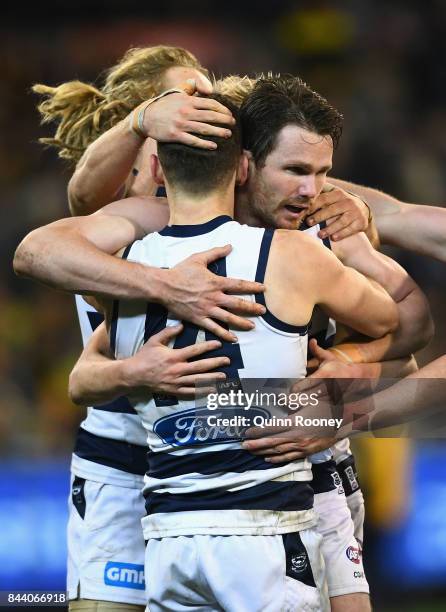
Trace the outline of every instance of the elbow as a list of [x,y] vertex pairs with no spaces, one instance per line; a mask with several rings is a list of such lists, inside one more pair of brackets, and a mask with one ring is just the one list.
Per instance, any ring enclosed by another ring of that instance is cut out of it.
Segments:
[[39,250],[39,240],[38,236],[39,234],[38,230],[34,230],[24,238],[18,246],[14,254],[13,263],[13,270],[17,276],[32,277],[35,268],[36,256]]
[[368,331],[367,334],[376,339],[380,338],[388,334],[396,331],[399,325],[399,315],[397,305],[393,301],[383,309],[381,317],[375,323],[372,330]]
[[88,194],[83,194],[77,189],[69,186],[68,193],[68,199],[70,212],[72,216],[81,216],[89,214],[94,211],[88,199]]
[[78,179],[76,172],[75,172],[68,185],[68,199],[70,212],[72,216],[84,216],[95,212],[100,207],[95,205],[91,190],[86,188],[86,184],[89,181]]
[[69,377],[68,394],[70,399],[73,404],[80,406],[84,406],[88,404],[87,398],[83,395],[82,389],[79,383],[76,366],[71,373]]
[[385,331],[380,335],[383,335],[394,332],[398,329],[400,319],[399,318],[399,313],[398,308],[396,303],[392,300],[388,307],[384,311],[385,315],[384,320],[382,323],[382,327]]
[[429,344],[433,337],[435,332],[435,326],[432,318],[429,312],[428,315],[418,322],[418,324],[414,325],[412,329],[413,343],[411,350],[412,352],[416,352],[423,349]]

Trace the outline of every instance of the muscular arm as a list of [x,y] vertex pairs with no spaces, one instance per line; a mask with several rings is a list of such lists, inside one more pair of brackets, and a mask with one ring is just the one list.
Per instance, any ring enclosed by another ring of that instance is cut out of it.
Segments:
[[[308,236],[279,230],[275,232],[265,279],[267,286],[267,304],[274,314],[283,320],[299,324],[303,322],[292,317],[305,317],[308,322],[315,304],[319,304],[329,316],[367,335],[378,338],[395,329],[398,324],[398,315],[395,303],[384,289],[377,284],[373,284],[362,275],[354,270],[343,265],[327,248]],[[294,264],[284,265],[286,261]]]
[[163,227],[167,220],[167,207],[156,198],[135,198],[112,204],[92,216],[64,219],[33,231],[20,244],[14,257],[14,268],[17,274],[29,277],[56,288],[75,293],[94,294],[105,298],[140,299],[162,303],[181,320],[188,320],[230,342],[236,340],[235,334],[217,322],[245,330],[253,328],[253,323],[242,316],[254,316],[263,313],[263,306],[230,294],[252,294],[263,290],[263,286],[257,283],[214,275],[206,268],[213,260],[227,256],[231,249],[230,245],[212,249],[192,256],[167,271],[116,258],[111,255],[146,233]]
[[345,189],[351,190],[366,199],[373,212],[381,243],[399,247],[446,262],[446,208],[424,205],[405,203],[383,192],[336,179],[329,180]]
[[[69,183],[68,190],[70,209],[73,215],[81,215],[90,214],[116,199],[124,196],[125,185],[129,186],[131,182],[131,172],[140,153],[147,157],[147,151],[155,152],[154,143],[150,139],[179,142],[203,148],[213,148],[216,144],[194,135],[199,134],[217,136],[224,136],[230,133],[226,126],[232,125],[233,119],[229,110],[215,100],[188,95],[196,90],[202,93],[209,93],[210,83],[206,81],[187,88],[187,93],[175,93],[162,97],[145,107],[142,124],[141,137],[129,129],[131,116],[126,118],[102,135],[88,147]],[[153,195],[149,192],[157,188],[147,175],[145,179],[137,178],[132,188],[132,195]],[[142,105],[133,112],[138,112]]]
[[361,355],[361,362],[376,362],[404,357],[419,350],[428,344],[433,334],[434,329],[429,307],[426,298],[418,286],[402,267],[390,258],[376,251],[364,235],[360,233],[349,237],[337,243],[332,243],[333,252],[344,264],[353,268],[382,285],[397,304],[399,316],[399,325],[396,331],[380,339],[365,343],[359,343],[355,344]]
[[111,255],[133,241],[141,238],[149,231],[155,231],[162,228],[168,220],[168,210],[166,205],[155,198],[132,198],[109,205],[106,209],[90,216],[63,219],[35,230],[26,236],[17,248],[14,259],[14,268],[17,274],[29,277],[53,287],[74,293],[97,294],[103,297],[126,299],[156,299],[157,294],[162,295],[161,286],[165,271],[121,260]]
[[[353,432],[360,430],[374,430],[400,424],[414,419],[421,418],[438,411],[444,411],[446,396],[446,354],[423,367],[397,383],[365,399],[347,404],[344,409],[351,415],[366,415],[354,419],[353,426]],[[346,426],[342,434],[347,436],[352,424]]]
[[71,373],[69,381],[69,394],[74,403],[82,405],[100,404],[111,401],[122,395],[138,393],[156,392],[184,397],[192,396],[196,391],[195,385],[224,379],[226,375],[214,369],[228,365],[229,357],[199,358],[208,351],[214,350],[222,345],[219,341],[206,341],[181,349],[171,349],[168,345],[183,329],[182,325],[167,328],[155,335],[134,355],[127,359],[115,360],[112,354],[105,324],[101,324],[94,332]]
[[138,136],[130,131],[127,118],[106,132],[90,145],[79,162],[68,186],[68,195],[70,210],[73,215],[86,215],[94,212],[109,203],[124,196],[125,184],[132,170],[137,156],[144,141]]

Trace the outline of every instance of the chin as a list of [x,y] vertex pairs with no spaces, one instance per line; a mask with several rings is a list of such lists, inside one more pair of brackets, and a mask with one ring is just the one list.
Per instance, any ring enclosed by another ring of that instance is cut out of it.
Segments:
[[276,219],[276,228],[280,229],[293,230],[298,230],[301,225],[303,221],[303,219],[296,218],[296,219],[283,218],[280,218]]

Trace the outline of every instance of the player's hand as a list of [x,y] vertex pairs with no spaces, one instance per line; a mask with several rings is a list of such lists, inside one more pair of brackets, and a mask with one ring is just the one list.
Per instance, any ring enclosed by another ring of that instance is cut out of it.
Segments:
[[217,101],[209,98],[204,98],[186,93],[199,85],[195,81],[193,86],[185,83],[186,92],[182,93],[173,93],[162,97],[145,108],[142,129],[143,133],[157,141],[168,142],[177,142],[204,149],[214,149],[218,146],[212,141],[206,140],[206,136],[228,138],[232,135],[230,128],[235,122],[230,110]]
[[307,224],[311,226],[330,219],[335,220],[317,233],[320,238],[325,238],[329,237],[332,240],[337,241],[362,231],[366,231],[369,224],[369,210],[365,202],[358,197],[349,193],[338,187],[328,185],[317,198],[312,206],[312,210],[306,220]]
[[268,436],[263,428],[253,428],[246,433],[251,437],[242,443],[243,448],[255,455],[264,457],[266,462],[273,463],[282,463],[302,459],[308,456],[326,449],[330,447],[339,440],[335,437],[298,437],[299,433],[297,430],[290,429],[279,434]]
[[208,270],[207,266],[212,262],[228,255],[233,248],[229,245],[208,250],[191,256],[170,270],[163,275],[165,282],[161,299],[162,303],[181,320],[187,320],[229,342],[237,342],[236,334],[224,327],[220,323],[243,330],[250,330],[255,327],[254,323],[242,316],[254,317],[265,313],[265,308],[256,302],[243,299],[233,294],[250,294],[263,292],[265,288],[261,283],[223,277],[214,274]]
[[[146,392],[149,387],[151,393],[161,393],[183,397],[192,397],[198,392],[202,394],[212,392],[215,381],[220,381],[226,378],[226,374],[214,370],[228,365],[231,361],[227,356],[213,357],[206,357],[204,353],[221,347],[221,343],[217,341],[208,341],[199,343],[180,349],[173,349],[168,346],[183,329],[183,325],[176,325],[164,329],[156,335],[152,336],[136,354],[129,358],[122,361],[124,378],[129,389],[132,393]],[[199,385],[198,390],[194,385]],[[195,361],[189,362],[190,358]]]
[[318,345],[317,340],[313,338],[309,342],[309,350],[312,356],[307,363],[307,371],[312,374],[320,367],[322,363],[335,361],[347,364],[365,362],[357,345],[353,343],[342,343],[328,349],[324,349]]

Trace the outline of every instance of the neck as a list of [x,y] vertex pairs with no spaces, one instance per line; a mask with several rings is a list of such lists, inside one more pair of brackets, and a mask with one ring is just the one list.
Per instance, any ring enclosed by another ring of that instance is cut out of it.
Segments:
[[220,189],[202,196],[193,196],[177,191],[166,185],[166,189],[170,212],[169,225],[196,225],[201,224],[222,215],[234,216],[234,184],[232,181],[226,189]]
[[264,227],[264,224],[261,219],[257,217],[256,212],[250,204],[249,197],[245,187],[237,189],[235,208],[235,218],[239,223],[248,225],[254,227]]

